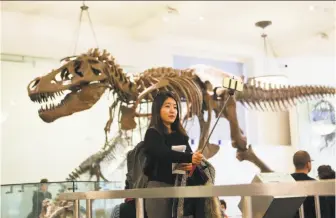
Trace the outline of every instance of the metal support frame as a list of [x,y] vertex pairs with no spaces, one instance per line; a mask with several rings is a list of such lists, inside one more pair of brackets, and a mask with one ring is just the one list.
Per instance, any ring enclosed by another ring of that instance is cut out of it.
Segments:
[[316,217],[317,218],[321,218],[320,202],[320,199],[318,195],[315,195],[314,197],[315,203]]
[[86,218],[92,218],[92,200],[90,199],[86,199]]
[[300,218],[305,218],[304,211],[304,205],[302,204],[299,210],[299,214]]
[[[144,218],[144,198],[176,198],[199,197],[228,196],[275,196],[292,197],[315,196],[315,203],[317,218],[321,218],[319,198],[320,195],[335,195],[335,180],[326,180],[324,181],[303,181],[292,183],[267,183],[263,184],[259,183],[251,184],[216,186],[197,186],[187,187],[151,188],[124,190],[110,191],[94,191],[83,193],[79,192],[71,193],[60,193],[60,200],[75,200],[74,212],[75,218],[79,216],[79,200],[84,199],[86,200],[86,218],[92,218],[92,200],[97,199],[136,198],[136,218]],[[303,209],[303,204],[300,208],[300,218],[304,218]]]
[[74,203],[74,211],[73,212],[74,218],[80,218],[79,212],[80,206],[79,200],[75,200]]
[[[314,196],[315,208],[316,214],[316,218],[319,218],[323,217],[321,215],[320,200],[319,196],[317,195]],[[305,218],[304,211],[304,205],[302,204],[299,211],[300,218]]]
[[144,218],[144,199],[141,198],[137,198],[135,203],[136,203],[136,218]]

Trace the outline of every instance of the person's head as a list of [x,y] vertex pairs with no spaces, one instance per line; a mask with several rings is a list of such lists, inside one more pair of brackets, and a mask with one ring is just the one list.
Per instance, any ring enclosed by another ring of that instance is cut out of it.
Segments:
[[40,182],[40,189],[43,191],[47,191],[48,185],[48,179],[41,179]]
[[318,172],[318,177],[323,180],[324,179],[335,179],[335,172],[331,167],[330,165],[322,165],[320,166],[319,166],[317,170]]
[[151,118],[150,127],[154,127],[155,128],[163,133],[167,133],[169,126],[171,130],[179,133],[186,136],[186,133],[180,121],[179,99],[176,98],[173,93],[169,92],[159,92],[155,98],[154,99],[152,105],[152,114]]
[[311,170],[312,167],[311,162],[312,161],[308,152],[301,150],[295,153],[293,157],[293,163],[295,167],[296,172],[300,172],[308,174]]
[[221,208],[225,210],[226,210],[227,206],[226,208],[226,202],[222,199],[220,200]]

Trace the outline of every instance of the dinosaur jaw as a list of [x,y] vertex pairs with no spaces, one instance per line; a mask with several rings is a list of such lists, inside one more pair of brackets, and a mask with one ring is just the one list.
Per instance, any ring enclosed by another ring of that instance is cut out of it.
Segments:
[[67,90],[52,92],[43,92],[31,94],[30,97],[32,101],[37,102],[42,106],[38,111],[40,118],[45,122],[50,123],[62,117],[68,116],[74,113],[86,110],[92,107],[100,98],[106,89],[106,85],[99,83],[95,83],[73,87],[71,89]]
[[[52,96],[54,97],[40,98],[45,103],[41,103],[41,107],[38,111],[39,117],[45,122],[49,123],[53,122],[57,119],[66,116],[68,116],[76,112],[79,112],[79,110],[75,110],[75,108],[68,108],[68,105],[71,104],[75,105],[75,103],[80,103],[76,97],[76,93],[72,91],[67,90],[65,91],[57,92],[50,95],[48,96]],[[57,96],[58,94],[58,98],[56,100],[55,95]],[[54,98],[54,100],[51,99]],[[68,94],[63,94],[66,93]]]

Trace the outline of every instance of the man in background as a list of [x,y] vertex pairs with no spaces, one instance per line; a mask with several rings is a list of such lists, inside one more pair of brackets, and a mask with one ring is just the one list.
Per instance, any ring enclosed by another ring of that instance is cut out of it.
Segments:
[[34,191],[32,202],[33,204],[32,211],[28,216],[27,218],[39,218],[40,215],[42,210],[42,204],[43,200],[48,199],[52,199],[52,197],[51,193],[47,191],[48,189],[48,180],[46,179],[41,179],[40,184],[40,190]]
[[[292,177],[297,181],[316,180],[308,176],[308,174],[311,170],[312,166],[311,165],[311,161],[312,161],[308,152],[301,150],[295,153],[293,157],[293,163],[295,167],[295,173],[291,174]],[[304,217],[307,218],[316,218],[315,205],[314,197],[312,196],[308,196],[305,200],[303,204],[304,206]],[[293,218],[299,218],[299,212],[298,210],[296,214]]]

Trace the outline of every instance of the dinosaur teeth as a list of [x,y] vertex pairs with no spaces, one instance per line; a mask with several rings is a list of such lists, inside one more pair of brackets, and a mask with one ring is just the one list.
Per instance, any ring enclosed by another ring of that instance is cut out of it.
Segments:
[[64,91],[60,91],[52,93],[40,93],[30,97],[35,102],[37,102],[41,104],[41,109],[40,107],[39,112],[42,112],[56,109],[64,105],[68,94],[72,92],[70,90],[66,90]]

